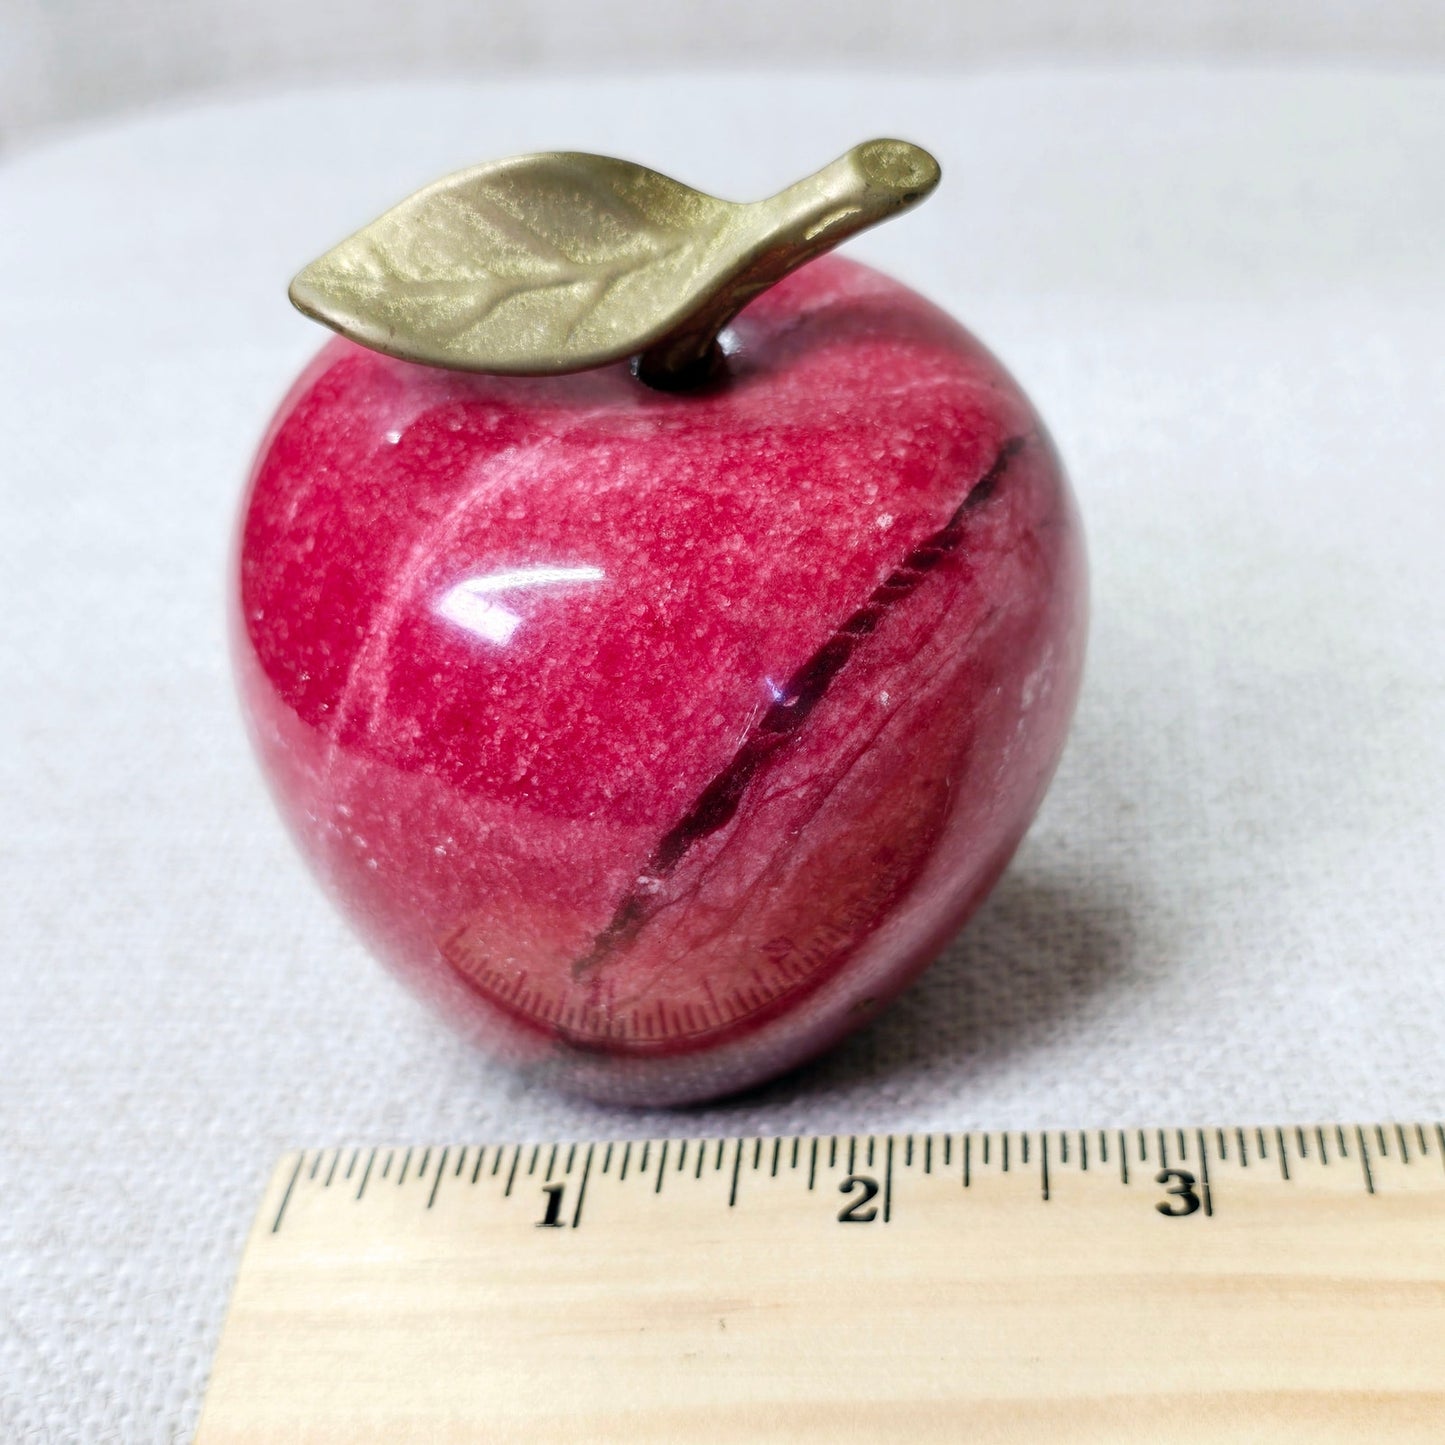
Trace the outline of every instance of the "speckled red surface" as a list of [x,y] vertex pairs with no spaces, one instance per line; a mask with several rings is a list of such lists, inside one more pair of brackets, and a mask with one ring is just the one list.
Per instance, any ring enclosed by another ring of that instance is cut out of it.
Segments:
[[333,340],[296,384],[263,443],[241,519],[234,652],[248,722],[270,784],[301,849],[364,936],[403,975],[494,1048],[578,1091],[623,1101],[674,1102],[736,1090],[800,1061],[864,1021],[928,962],[984,895],[1024,833],[1057,761],[1077,690],[1085,627],[1084,563],[1076,514],[1049,442],[1019,389],[966,332],[915,294],[860,265],[828,257],[755,300],[726,335],[727,379],[705,392],[669,396],[644,388],[623,367],[558,379],[502,379],[428,370]]

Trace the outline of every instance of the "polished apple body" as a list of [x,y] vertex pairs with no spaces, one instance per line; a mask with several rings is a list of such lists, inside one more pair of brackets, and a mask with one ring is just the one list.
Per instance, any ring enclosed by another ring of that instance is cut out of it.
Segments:
[[625,366],[564,378],[498,378],[427,369],[332,340],[297,383],[271,427],[254,470],[240,526],[234,652],[249,727],[276,798],[301,849],[364,938],[407,979],[496,1051],[574,1091],[625,1102],[683,1102],[739,1089],[805,1059],[863,1022],[929,962],[998,878],[1036,810],[1061,749],[1078,684],[1085,628],[1085,570],[1075,509],[1047,436],[1017,385],[966,332],[915,294],[863,266],[832,258],[813,263],[751,303],[725,336],[726,375],[706,389],[671,395],[642,386]]

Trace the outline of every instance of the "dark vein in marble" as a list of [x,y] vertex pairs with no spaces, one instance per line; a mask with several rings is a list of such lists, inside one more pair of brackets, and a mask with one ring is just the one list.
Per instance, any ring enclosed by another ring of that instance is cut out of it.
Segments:
[[[735,815],[749,785],[775,754],[796,735],[862,641],[876,629],[886,613],[916,590],[926,576],[961,545],[969,514],[989,500],[1012,460],[1025,446],[1022,436],[1005,441],[988,470],[970,490],[943,527],[916,546],[858,609],[796,670],[781,693],[752,728],[731,760],[708,784],[681,820],[662,838],[645,866],[641,879],[661,881],[669,876],[695,844],[727,825]],[[590,951],[573,964],[574,977],[584,976],[620,943],[634,935],[647,917],[650,895],[642,888],[634,888],[622,901],[605,929],[598,935]]]

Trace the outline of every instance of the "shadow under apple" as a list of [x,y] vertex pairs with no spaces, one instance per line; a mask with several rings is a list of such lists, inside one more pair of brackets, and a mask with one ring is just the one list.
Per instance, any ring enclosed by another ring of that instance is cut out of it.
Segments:
[[1138,905],[1121,883],[1105,878],[1060,874],[1019,859],[1004,876],[982,908],[928,971],[872,1024],[825,1055],[763,1087],[702,1109],[724,1123],[730,1111],[775,1114],[781,1128],[796,1107],[814,1104],[827,1095],[836,1103],[860,1092],[868,1095],[870,1114],[887,1116],[890,1103],[903,1095],[917,1097],[928,1079],[947,1080],[942,1089],[927,1083],[926,1091],[937,1099],[965,1080],[997,1069],[1018,1054],[1042,1048],[1094,1010],[1100,998],[1136,974],[1142,939]]

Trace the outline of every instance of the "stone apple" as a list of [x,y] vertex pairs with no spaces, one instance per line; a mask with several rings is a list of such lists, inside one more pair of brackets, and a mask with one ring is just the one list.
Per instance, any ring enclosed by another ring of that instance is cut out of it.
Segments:
[[829,256],[797,270],[745,305],[722,336],[722,362],[704,384],[669,392],[643,384],[625,363],[552,377],[484,375],[421,365],[335,339],[311,363],[279,410],[254,466],[239,527],[232,649],[247,721],[272,792],[301,850],[365,940],[407,981],[497,1054],[572,1091],[619,1103],[682,1103],[740,1090],[807,1059],[868,1020],[933,959],[990,890],[1028,827],[1058,760],[1078,688],[1085,635],[1085,568],[1078,517],[1052,445],[1023,393],[975,339],[920,296],[865,266]]

